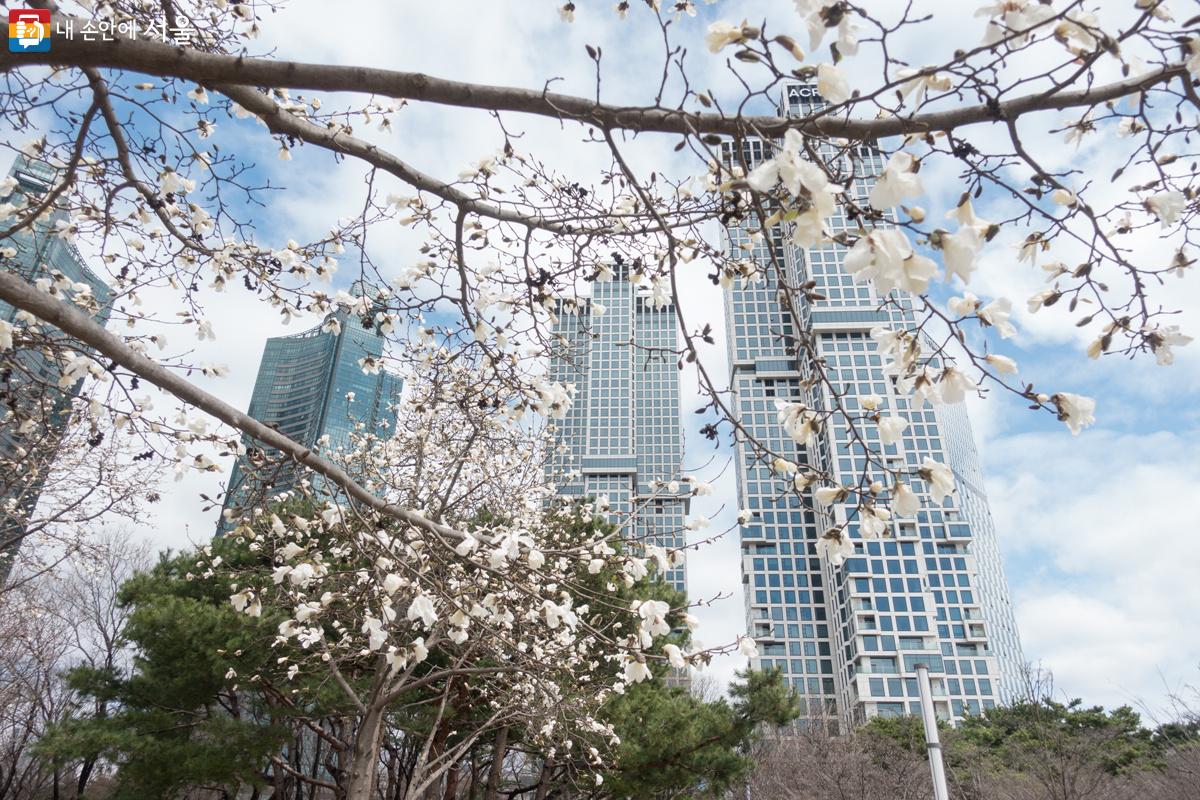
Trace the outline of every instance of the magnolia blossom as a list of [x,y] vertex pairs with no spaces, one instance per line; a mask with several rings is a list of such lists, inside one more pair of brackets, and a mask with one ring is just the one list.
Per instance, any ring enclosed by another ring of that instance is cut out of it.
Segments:
[[809,206],[794,219],[793,241],[804,246],[812,246],[826,238],[824,220],[836,212],[836,196],[842,192],[842,187],[831,183],[824,170],[804,157],[804,138],[799,132],[789,129],[784,136],[783,144],[771,159],[764,161],[746,177],[747,184],[760,193],[770,191],[780,182],[792,196],[806,199]]
[[1171,348],[1184,346],[1191,342],[1193,338],[1181,332],[1178,326],[1173,325],[1150,331],[1150,341],[1158,364],[1164,366],[1174,364],[1174,354]]
[[942,232],[938,238],[943,254],[943,260],[947,269],[947,280],[954,274],[963,280],[963,284],[969,283],[971,275],[976,270],[976,260],[983,243],[983,238],[975,227],[964,226],[954,233]]
[[427,594],[423,592],[413,598],[406,614],[406,618],[410,621],[414,621],[420,619],[426,628],[431,628],[438,618],[433,599]]
[[917,171],[919,163],[910,153],[899,151],[893,154],[869,194],[869,204],[877,210],[886,210],[898,205],[905,197],[915,197],[923,194],[923,187]]
[[975,314],[980,305],[979,298],[968,292],[961,297],[954,297],[947,301],[947,307],[949,311],[957,317],[967,317]]
[[909,424],[908,420],[898,416],[885,416],[880,418],[878,425],[881,441],[886,445],[896,444],[902,437]]
[[845,258],[844,267],[857,282],[873,281],[878,291],[885,294],[899,288],[914,294],[924,293],[930,281],[937,272],[937,265],[929,258],[915,254],[909,241],[902,231],[895,229],[877,229],[858,239]]
[[684,669],[686,666],[686,662],[680,649],[677,645],[669,643],[664,645],[662,649],[664,654],[667,658],[671,666],[676,669]]
[[915,516],[920,511],[920,500],[914,491],[906,484],[902,482],[897,482],[892,491],[892,499],[891,508],[894,514],[905,517]]
[[778,457],[773,460],[771,467],[773,471],[780,475],[785,475],[798,470],[796,464],[781,457]]
[[738,636],[738,652],[744,656],[753,659],[758,658],[758,652],[756,642],[753,638],[746,636]]
[[1018,370],[1017,363],[1009,357],[997,354],[988,354],[985,359],[996,371],[999,374],[1015,374]]
[[823,63],[817,67],[817,88],[820,95],[829,103],[836,104],[845,102],[851,98],[851,90],[842,72],[834,64]]
[[1001,338],[1010,338],[1016,334],[1016,330],[1009,320],[1012,312],[1012,302],[1006,298],[999,298],[989,303],[978,311],[978,316],[980,320],[990,326],[995,327]]
[[1183,193],[1179,191],[1164,191],[1155,194],[1145,200],[1145,207],[1161,221],[1161,227],[1165,229],[1179,220],[1186,206],[1186,199]]
[[816,548],[818,556],[824,555],[834,566],[839,566],[849,557],[854,554],[854,545],[845,531],[838,527],[827,532],[817,541]]
[[715,54],[720,52],[726,46],[739,43],[745,40],[744,24],[735,25],[724,21],[717,21],[710,24],[706,37],[706,43],[710,52]]
[[930,495],[940,502],[952,495],[955,489],[953,472],[949,467],[926,456],[918,473],[928,482]]
[[1060,295],[1059,289],[1051,288],[1039,291],[1029,298],[1027,302],[1028,309],[1031,314],[1035,313],[1050,302],[1056,301]]
[[[1009,38],[1015,33],[1025,32],[1054,16],[1056,12],[1051,6],[1042,4],[1036,0],[998,0],[994,3],[979,8],[974,15],[978,17],[991,17],[987,25],[983,41],[984,45],[992,45]],[[1015,46],[1024,45],[1030,36],[1026,33],[1011,39],[1010,43]]]
[[908,98],[911,94],[915,103],[921,104],[927,90],[948,91],[952,86],[952,81],[950,77],[932,73],[923,75],[919,74],[930,68],[926,67],[921,70],[906,67],[897,70],[897,77],[905,81],[900,88],[901,97]]
[[888,529],[888,522],[891,517],[891,512],[886,508],[871,506],[863,507],[860,519],[860,535],[864,538],[877,538],[884,535]]
[[753,518],[753,512],[749,509],[743,509],[739,511],[737,519],[740,525],[747,525]]
[[651,672],[644,660],[640,660],[632,656],[627,656],[624,671],[625,679],[627,683],[636,683],[652,678]]
[[[829,5],[828,0],[794,0],[798,13],[807,16],[806,22],[810,37],[810,49],[815,51],[819,48],[826,32],[831,26],[825,16],[825,8]],[[857,27],[852,23],[853,15],[843,12],[837,22],[837,36],[836,43],[838,52],[845,56],[853,56],[858,52]]]
[[848,495],[848,490],[840,486],[827,486],[817,488],[814,492],[814,497],[818,503],[827,506],[845,499]]
[[1054,191],[1051,195],[1052,201],[1059,205],[1070,207],[1076,205],[1077,201],[1076,195],[1068,190],[1060,188]]
[[978,386],[970,376],[953,366],[948,366],[943,372],[938,383],[940,391],[940,400],[945,403],[958,403],[963,401],[967,393],[975,391]]
[[783,425],[786,432],[797,444],[812,445],[819,426],[819,416],[802,403],[792,403],[782,400],[775,400],[775,406],[778,412],[778,421]]
[[1082,429],[1089,426],[1095,422],[1094,414],[1096,403],[1094,399],[1081,395],[1069,393],[1056,393],[1050,398],[1058,410],[1058,419],[1066,424],[1073,434],[1077,436]]

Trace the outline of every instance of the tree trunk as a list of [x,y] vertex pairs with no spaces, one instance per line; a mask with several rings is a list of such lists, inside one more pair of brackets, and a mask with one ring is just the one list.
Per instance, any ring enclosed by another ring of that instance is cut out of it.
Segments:
[[494,746],[491,766],[485,791],[484,800],[497,800],[500,780],[506,751],[508,734],[508,726],[500,728],[497,733]]
[[383,732],[383,710],[378,708],[370,708],[363,716],[355,740],[348,772],[349,776],[346,791],[346,800],[372,800],[378,769],[378,758]]

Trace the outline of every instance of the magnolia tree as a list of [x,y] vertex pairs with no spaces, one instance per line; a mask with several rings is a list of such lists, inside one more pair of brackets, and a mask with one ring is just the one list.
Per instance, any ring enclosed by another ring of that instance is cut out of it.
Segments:
[[[198,578],[228,577],[233,607],[252,617],[279,618],[274,644],[288,679],[324,671],[358,713],[340,785],[349,797],[371,797],[389,717],[396,706],[419,691],[432,694],[438,705],[404,796],[419,797],[432,786],[440,787],[483,739],[517,727],[549,760],[578,760],[596,770],[604,765],[602,750],[618,743],[610,727],[596,717],[612,694],[651,677],[653,663],[682,669],[710,654],[686,652],[665,636],[696,623],[688,611],[659,600],[628,595],[628,590],[669,565],[676,554],[649,542],[632,541],[613,525],[592,523],[592,514],[606,511],[604,498],[580,505],[550,504],[538,451],[544,436],[538,424],[516,425],[522,398],[495,394],[501,413],[481,414],[463,396],[488,381],[487,373],[447,356],[439,343],[425,343],[425,369],[412,377],[392,436],[361,429],[332,457],[385,504],[382,510],[348,502],[304,480],[296,489],[226,511],[233,540],[262,558],[233,566],[211,550],[196,566]],[[413,510],[429,523],[418,526],[385,513],[396,505]],[[227,679],[257,682],[263,676],[241,670],[234,652]],[[492,754],[496,772],[504,762],[503,736]],[[463,707],[475,709],[473,717],[459,720]]]
[[[462,82],[372,67],[291,62],[272,57],[258,38],[283,4],[115,0],[50,8],[57,34],[51,52],[3,53],[5,117],[24,131],[9,146],[58,170],[44,195],[7,199],[0,236],[14,237],[42,220],[101,267],[114,293],[108,331],[88,319],[88,298],[12,268],[0,275],[0,297],[21,311],[13,322],[0,322],[4,359],[36,345],[86,383],[78,415],[144,444],[153,464],[177,471],[211,470],[247,438],[308,468],[324,494],[340,498],[318,514],[286,518],[250,501],[229,522],[272,557],[277,584],[231,592],[242,609],[291,608],[280,644],[340,671],[343,658],[377,657],[392,665],[362,702],[364,718],[436,648],[480,648],[510,661],[575,670],[599,658],[624,662],[623,681],[642,677],[647,640],[666,626],[664,611],[648,609],[639,635],[591,632],[579,607],[602,601],[570,589],[580,564],[633,579],[658,553],[604,538],[559,543],[539,509],[550,489],[536,465],[545,433],[532,419],[558,420],[573,403],[573,387],[547,379],[546,360],[560,347],[557,320],[587,308],[592,283],[628,276],[646,304],[677,310],[678,346],[661,354],[696,372],[713,439],[728,431],[748,444],[805,505],[846,504],[864,537],[954,491],[951,470],[933,459],[912,466],[887,460],[879,448],[899,438],[909,423],[885,397],[852,402],[802,330],[772,331],[802,363],[804,397],[780,399],[779,424],[797,444],[810,443],[836,422],[851,431],[865,467],[850,483],[752,438],[713,367],[723,348],[684,287],[705,277],[722,286],[769,280],[790,319],[826,300],[766,246],[758,257],[724,243],[722,225],[738,225],[756,243],[834,247],[852,280],[870,286],[880,305],[913,308],[913,324],[872,331],[897,390],[924,403],[958,403],[976,392],[1009,392],[1078,433],[1094,421],[1097,403],[1048,376],[1026,374],[993,347],[1014,332],[1014,302],[1040,314],[1064,315],[1095,334],[1087,357],[1126,356],[1171,364],[1174,349],[1189,343],[1158,288],[1193,269],[1196,209],[1192,139],[1200,106],[1200,28],[1181,2],[1000,2],[982,5],[960,48],[938,64],[899,61],[900,43],[934,35],[935,18],[906,5],[798,0],[768,21],[715,20],[701,43],[678,34],[693,2],[620,2],[613,11],[628,26],[653,26],[664,42],[662,63],[633,104],[606,102],[604,77],[618,69],[597,46],[579,54],[595,71],[595,91],[583,96]],[[257,305],[264,318],[320,322],[339,310],[357,313],[390,342],[386,358],[361,363],[368,372],[388,365],[437,390],[404,411],[405,446],[378,440],[345,462],[307,448],[240,412],[195,379],[224,369],[190,359],[187,343],[237,335],[214,324],[215,305],[232,295]],[[353,213],[314,238],[276,218],[264,235],[273,190],[250,161],[263,145],[285,161],[299,148],[325,153],[329,166],[366,175]],[[458,154],[458,175],[427,174],[389,131],[415,103],[474,110],[497,123],[498,148]],[[530,116],[557,121],[564,143],[601,150],[607,167],[586,175],[558,172],[511,131]],[[1002,257],[1045,278],[1032,297],[980,297],[969,290],[978,263],[1015,240]],[[813,83],[825,102],[801,117],[772,114],[775,98],[789,79]],[[929,217],[923,178],[934,171],[956,182],[957,206],[946,220]],[[549,709],[555,696],[535,677],[505,685],[506,700]],[[881,150],[886,164],[870,192],[857,192],[863,147]],[[690,169],[676,175],[641,167],[632,150],[651,146]],[[399,226],[422,242],[402,258],[374,243]],[[1063,151],[1099,136],[1113,143],[1084,163],[1063,165]],[[836,562],[851,548],[843,524],[833,521],[820,546]],[[1011,200],[1004,218],[982,219],[975,202],[995,195]],[[176,407],[154,409],[138,398],[137,383],[157,386]],[[337,289],[347,274],[379,288],[372,296]],[[729,72],[720,92],[696,84],[715,67]],[[529,641],[508,630],[518,623],[539,626]],[[563,25],[576,24],[576,3],[559,7]],[[745,160],[752,140],[764,144],[761,159]],[[115,36],[80,36],[102,24]],[[439,413],[460,423],[440,430]]]

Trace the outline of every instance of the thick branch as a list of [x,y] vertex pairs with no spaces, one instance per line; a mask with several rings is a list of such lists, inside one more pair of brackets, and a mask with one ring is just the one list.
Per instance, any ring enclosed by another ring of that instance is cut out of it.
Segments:
[[683,134],[694,133],[781,135],[788,127],[830,136],[860,139],[949,130],[967,125],[1014,117],[1037,111],[1090,106],[1141,91],[1186,73],[1182,65],[1160,67],[1144,75],[1078,91],[1040,92],[989,105],[974,105],[905,117],[896,116],[869,120],[829,117],[807,120],[773,116],[727,116],[715,113],[693,113],[658,107],[615,106],[586,98],[542,91],[442,79],[415,72],[273,60],[207,53],[148,40],[116,39],[109,41],[57,38],[51,53],[0,53],[0,70],[43,64],[104,67],[193,80],[204,85],[237,84],[335,92],[346,91],[492,111],[512,111],[593,124],[603,128]]
[[419,514],[388,503],[364,489],[339,467],[288,437],[241,412],[136,351],[80,311],[37,289],[12,272],[0,272],[0,298],[54,326],[147,381],[264,444],[276,449],[323,476],[345,491],[350,498],[380,513],[454,541],[465,538],[461,532],[427,519]]

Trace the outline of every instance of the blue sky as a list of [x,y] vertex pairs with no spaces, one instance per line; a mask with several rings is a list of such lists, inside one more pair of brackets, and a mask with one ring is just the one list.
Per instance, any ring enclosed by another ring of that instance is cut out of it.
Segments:
[[[1184,348],[1171,368],[1111,356],[1092,363],[1083,355],[1088,336],[1053,308],[1030,317],[1023,300],[1042,285],[1040,271],[1016,263],[1013,245],[1026,231],[1012,230],[989,245],[971,290],[982,297],[1010,296],[1020,334],[1000,349],[1021,363],[1021,377],[1048,388],[1097,396],[1097,424],[1076,438],[1047,414],[1031,414],[1015,396],[969,402],[1027,658],[1053,670],[1064,693],[1107,704],[1141,700],[1161,709],[1169,692],[1200,681],[1200,641],[1193,622],[1200,610],[1200,527],[1192,507],[1199,495],[1192,482],[1200,466],[1199,347]],[[661,70],[661,35],[639,13],[620,23],[608,2],[581,3],[575,24],[562,23],[552,3],[341,3],[338,11],[360,22],[349,40],[330,34],[327,3],[297,2],[265,20],[263,50],[275,45],[281,57],[424,71],[442,77],[538,88],[554,77],[557,91],[592,94],[592,64],[584,52],[585,42],[603,46],[605,99],[649,101],[654,91],[644,81]],[[263,240],[274,245],[325,231],[339,217],[361,206],[364,169],[301,146],[287,164],[276,159],[277,145],[254,123],[221,120],[212,141],[239,150],[285,189],[257,219]],[[498,129],[479,113],[413,105],[400,113],[394,134],[371,134],[428,173],[449,177],[502,144]],[[194,360],[229,364],[229,378],[201,381],[241,408],[247,403],[264,338],[303,329],[253,315],[254,303],[235,289],[210,309],[219,339],[198,344]],[[703,642],[726,643],[743,630],[736,533],[693,556],[689,572],[694,598],[728,592],[729,598],[701,612]],[[672,30],[688,45],[690,73],[720,96],[734,85],[702,44],[706,18],[770,20],[773,32],[804,33],[790,3],[726,2],[702,8],[702,18],[681,20]],[[517,144],[588,184],[606,161],[602,148],[581,144],[578,129],[510,115],[505,122],[525,135]],[[156,544],[176,546],[211,535],[211,515],[200,514],[197,493],[217,490],[224,477],[194,475],[166,487],[157,524],[143,530]],[[934,33],[907,45],[927,61],[981,34],[983,23],[952,3],[932,2]],[[680,174],[700,171],[670,151],[675,139],[645,137],[629,149],[636,166]],[[417,237],[398,229],[372,233],[373,256],[396,271],[416,260]],[[1047,116],[1029,127],[1030,141],[1083,164],[1103,154],[1112,137],[1097,137],[1074,154],[1043,132],[1057,121]],[[924,174],[932,220],[952,206],[960,192],[952,172],[931,170]],[[737,507],[731,470],[726,469],[716,495],[694,509],[730,524]],[[696,279],[690,315],[724,329],[720,294]],[[1155,292],[1188,311],[1178,322],[1188,330],[1200,297],[1195,275]],[[684,398],[690,467],[710,462],[713,446],[697,435],[694,396]],[[1003,216],[1005,199],[984,197],[976,207],[984,218]],[[724,374],[724,347],[720,340],[707,361],[712,372]],[[739,663],[731,657],[713,666],[723,680]],[[706,471],[724,468],[730,451],[722,446]],[[851,80],[868,80],[869,72],[850,63]],[[1156,258],[1166,247],[1147,240],[1144,251]],[[338,283],[354,277],[346,257]]]

